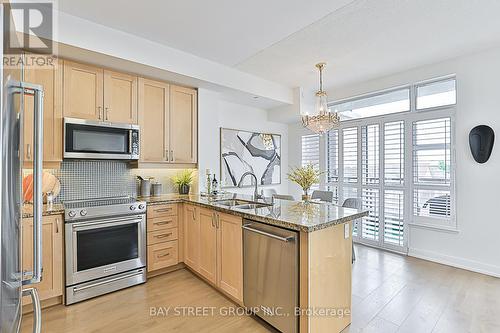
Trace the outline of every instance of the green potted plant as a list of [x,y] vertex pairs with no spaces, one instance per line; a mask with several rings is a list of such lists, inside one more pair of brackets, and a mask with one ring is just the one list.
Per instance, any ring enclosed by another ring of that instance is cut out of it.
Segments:
[[174,176],[172,178],[173,183],[178,187],[179,194],[184,195],[189,194],[190,188],[191,183],[192,185],[193,179],[193,171],[191,170],[182,170]]
[[304,166],[295,168],[291,168],[291,171],[287,175],[289,180],[296,183],[301,187],[303,191],[302,200],[306,201],[310,200],[309,191],[312,185],[319,183],[319,176],[324,173],[314,168],[315,167],[311,164]]

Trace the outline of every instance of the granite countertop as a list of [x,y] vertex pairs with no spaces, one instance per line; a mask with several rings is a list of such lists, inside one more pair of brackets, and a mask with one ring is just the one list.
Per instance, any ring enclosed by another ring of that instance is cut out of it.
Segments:
[[[61,204],[53,204],[52,210],[48,210],[48,206],[44,203],[42,210],[42,216],[56,215],[63,214],[64,214],[64,206]],[[33,204],[29,203],[25,203],[23,206],[23,218],[32,218],[33,216]]]
[[156,205],[160,204],[185,202],[217,210],[224,213],[228,213],[268,224],[305,232],[311,232],[360,218],[368,215],[368,211],[359,211],[355,209],[343,208],[333,204],[314,202],[307,203],[300,201],[292,201],[275,199],[273,206],[251,209],[244,209],[233,207],[221,206],[216,200],[233,199],[252,200],[251,196],[230,193],[219,196],[215,199],[196,195],[185,195],[171,194],[154,197],[146,197],[138,198],[138,200],[144,201],[149,205]]

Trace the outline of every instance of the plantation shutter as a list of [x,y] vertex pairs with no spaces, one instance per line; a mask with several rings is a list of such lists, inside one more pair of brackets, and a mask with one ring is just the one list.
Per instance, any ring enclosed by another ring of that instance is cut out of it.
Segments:
[[450,187],[451,181],[451,118],[441,118],[436,119],[413,122],[413,212],[414,216],[420,217],[446,219],[450,219],[451,215],[451,191]]
[[343,174],[344,182],[349,183],[356,183],[358,179],[358,129],[356,126],[351,128],[347,128],[343,130]]
[[[319,170],[320,166],[320,139],[319,135],[303,135],[302,138],[302,166],[306,166],[310,164],[313,165],[316,170]],[[319,184],[315,184],[310,189],[314,190],[319,188]]]
[[404,157],[404,121],[388,122],[384,124],[384,180],[387,185],[403,185],[404,181],[404,166],[405,162]]

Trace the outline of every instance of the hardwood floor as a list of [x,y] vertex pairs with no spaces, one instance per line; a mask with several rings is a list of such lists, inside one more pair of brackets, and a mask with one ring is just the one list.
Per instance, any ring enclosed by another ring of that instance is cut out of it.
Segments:
[[500,332],[500,279],[427,261],[362,246],[356,246],[357,260],[353,267],[353,287],[352,324],[342,333],[365,332],[378,332],[382,333],[401,332],[429,333]]
[[[356,246],[357,260],[353,267],[353,295],[352,324],[342,333],[365,332],[410,332],[421,333],[500,332],[500,279],[362,246]],[[76,333],[91,332],[222,332],[270,332],[270,328],[252,317],[235,315],[225,316],[219,313],[219,309],[236,309],[235,305],[187,270],[182,270],[150,279],[147,284],[127,289],[67,307],[57,306],[44,310],[42,331],[46,333],[72,332]],[[173,307],[204,306],[216,308],[214,316],[175,315]],[[169,316],[150,316],[151,307],[171,307]],[[23,333],[31,332],[31,315],[23,319]]]

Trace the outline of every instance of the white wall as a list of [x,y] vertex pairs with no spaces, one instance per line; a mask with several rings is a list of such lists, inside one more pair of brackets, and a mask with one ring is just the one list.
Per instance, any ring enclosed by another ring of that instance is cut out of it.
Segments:
[[[500,157],[499,142],[496,143],[490,160],[484,165],[477,164],[471,156],[468,143],[468,133],[475,125],[486,124],[493,128],[499,138],[500,128],[500,105],[499,101],[500,89],[500,48],[487,51],[419,68],[350,86],[333,89],[328,95],[334,99],[340,99],[449,74],[455,73],[457,78],[456,134],[456,154],[457,216],[458,232],[448,232],[413,226],[409,229],[409,255],[431,260],[488,274],[500,276],[500,257],[498,250],[498,243],[500,232],[500,220],[498,211],[500,182]],[[290,164],[300,162],[300,153],[295,136],[299,134],[291,124],[289,132],[290,155]]]
[[[261,186],[258,188],[272,188],[276,189],[278,193],[287,193],[288,188],[288,184],[286,180],[286,174],[288,170],[288,126],[277,122],[268,121],[267,116],[267,111],[229,102],[221,99],[219,94],[209,90],[203,89],[199,89],[198,94],[198,123],[199,131],[198,135],[199,145],[199,157],[200,192],[204,187],[204,182],[205,170],[208,168],[220,178],[220,127],[262,132],[267,132],[281,134],[282,152],[281,170],[282,184],[274,186]],[[226,190],[231,192],[240,193],[253,193],[253,188],[231,188]]]

